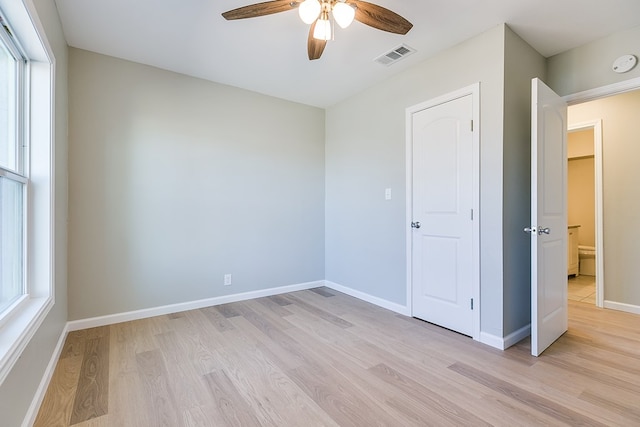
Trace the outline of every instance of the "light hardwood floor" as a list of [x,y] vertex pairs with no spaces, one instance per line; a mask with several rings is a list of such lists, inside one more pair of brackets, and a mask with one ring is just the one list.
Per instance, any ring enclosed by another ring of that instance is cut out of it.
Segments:
[[568,425],[621,426],[640,425],[640,316],[600,309],[591,305],[570,300],[570,330],[538,358],[531,357],[528,339],[503,352],[437,326],[396,314],[326,288],[320,288],[124,323],[70,333],[37,418],[36,426],[353,426]]

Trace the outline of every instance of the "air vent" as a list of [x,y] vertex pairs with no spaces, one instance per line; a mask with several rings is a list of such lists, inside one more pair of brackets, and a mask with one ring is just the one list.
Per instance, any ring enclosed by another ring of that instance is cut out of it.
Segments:
[[410,55],[416,51],[412,48],[403,44],[390,51],[374,59],[374,61],[380,64],[387,66],[397,62],[405,57]]

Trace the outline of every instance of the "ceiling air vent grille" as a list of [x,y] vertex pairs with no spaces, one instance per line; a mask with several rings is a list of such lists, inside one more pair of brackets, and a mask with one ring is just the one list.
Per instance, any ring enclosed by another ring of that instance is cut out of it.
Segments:
[[412,48],[403,44],[401,45],[386,53],[385,53],[374,59],[374,61],[380,64],[387,66],[397,62],[405,57],[410,55],[416,51]]

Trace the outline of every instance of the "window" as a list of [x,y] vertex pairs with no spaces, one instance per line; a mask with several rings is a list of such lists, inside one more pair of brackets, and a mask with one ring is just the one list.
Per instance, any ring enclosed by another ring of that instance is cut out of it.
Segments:
[[4,382],[55,304],[55,277],[54,224],[56,224],[54,191],[55,77],[55,58],[32,0],[0,0],[0,265],[0,385]]
[[14,309],[27,293],[25,277],[25,197],[28,180],[25,174],[25,156],[23,152],[23,133],[24,89],[24,77],[25,63],[23,55],[0,15],[0,321]]
[[1,282],[0,295],[0,316],[8,312],[9,308],[17,304],[22,296],[26,294],[26,290],[24,278],[24,196],[26,183],[20,179],[0,175],[0,278]]

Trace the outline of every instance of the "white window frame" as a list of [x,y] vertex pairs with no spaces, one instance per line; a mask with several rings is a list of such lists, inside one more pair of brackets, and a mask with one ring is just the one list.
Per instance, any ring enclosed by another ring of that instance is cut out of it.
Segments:
[[[23,184],[23,229],[23,250],[22,295],[8,307],[0,313],[0,329],[8,321],[13,313],[20,308],[28,298],[29,294],[26,263],[27,258],[26,243],[26,230],[27,226],[26,215],[28,211],[27,203],[28,197],[28,149],[26,142],[26,115],[28,111],[28,91],[26,90],[28,65],[18,40],[8,34],[4,28],[0,26],[0,40],[14,58],[17,66],[14,78],[15,116],[13,122],[15,129],[15,152],[13,156],[14,168],[0,166],[0,176]],[[0,15],[0,25],[4,19]]]
[[54,237],[55,212],[54,197],[54,161],[55,109],[54,105],[55,59],[32,0],[0,0],[0,10],[14,37],[28,59],[25,72],[25,89],[26,109],[22,125],[23,139],[29,153],[25,158],[24,173],[29,179],[26,195],[26,241],[25,245],[26,261],[26,296],[13,306],[9,316],[5,316],[0,325],[0,385],[4,382],[16,362],[42,324],[55,302]]
[[[22,258],[23,262],[22,269],[22,294],[0,313],[0,332],[5,323],[9,322],[13,313],[20,309],[24,303],[29,299],[29,291],[27,281],[27,270],[25,262],[27,258],[26,243],[26,232],[23,230]],[[5,169],[0,168],[0,177],[6,178],[19,183],[23,185],[22,205],[23,219],[23,229],[26,229],[26,214],[28,211],[27,203],[28,195],[28,178]]]

